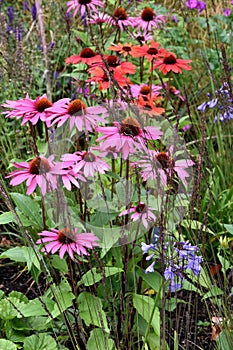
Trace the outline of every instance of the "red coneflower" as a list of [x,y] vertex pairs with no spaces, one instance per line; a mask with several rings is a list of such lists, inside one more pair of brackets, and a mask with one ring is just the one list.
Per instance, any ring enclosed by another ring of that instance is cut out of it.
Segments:
[[155,62],[153,66],[153,69],[155,69],[159,68],[159,72],[160,70],[165,76],[169,71],[173,71],[174,73],[178,73],[182,74],[182,69],[185,70],[190,70],[193,68],[189,66],[188,63],[192,62],[192,60],[188,60],[178,59],[177,58],[175,54],[171,52],[167,52],[160,58],[159,56]]
[[150,62],[159,55],[163,55],[165,53],[165,49],[161,48],[159,48],[160,43],[155,41],[151,40],[150,45],[144,44],[144,45],[140,47],[141,46],[136,47],[134,51],[132,56],[136,58],[137,57],[146,57]]
[[65,62],[68,64],[77,64],[81,62],[81,63],[89,65],[101,62],[101,56],[93,51],[91,48],[86,48],[82,49],[79,55],[73,55],[67,58],[66,58]]
[[121,54],[125,57],[128,57],[126,56],[131,55],[133,57],[135,57],[134,54],[136,48],[141,48],[138,46],[132,46],[132,43],[128,43],[124,44],[119,43],[117,44],[118,45],[114,44],[106,49],[110,50],[115,51]]

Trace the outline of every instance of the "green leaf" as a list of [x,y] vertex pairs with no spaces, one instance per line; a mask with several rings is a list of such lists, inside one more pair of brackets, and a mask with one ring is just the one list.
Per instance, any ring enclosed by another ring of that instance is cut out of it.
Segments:
[[13,212],[9,211],[10,212],[6,212],[0,215],[0,225],[1,225],[9,223],[14,222],[16,221],[15,214]]
[[83,275],[82,279],[78,282],[78,286],[82,284],[83,284],[86,286],[90,286],[102,280],[103,276],[107,277],[123,272],[123,269],[116,267],[105,267],[101,273],[97,273],[96,268],[93,268]]
[[14,261],[19,262],[26,262],[26,260],[24,256],[22,247],[14,247],[16,248],[11,248],[4,252],[0,255],[0,259],[4,258],[8,258]]
[[91,324],[103,329],[108,333],[110,332],[107,322],[107,319],[105,313],[102,308],[102,303],[101,299],[97,297],[92,295],[88,292],[82,292],[78,297],[77,302],[78,300],[79,308],[79,315],[83,320],[88,327]]
[[72,301],[75,297],[71,290],[71,288],[67,281],[62,281],[59,286],[53,286],[55,297],[55,302],[53,310],[51,310],[51,315],[55,318],[61,314],[61,312],[63,312],[72,305]]
[[92,349],[99,350],[104,350],[102,349],[111,350],[115,350],[116,348],[112,339],[109,339],[107,334],[101,329],[95,329],[91,331],[90,336],[87,343],[87,350],[94,350]]
[[11,193],[11,196],[14,202],[17,207],[30,222],[33,227],[38,230],[41,230],[43,226],[40,212],[41,212],[39,204],[34,200],[29,197],[19,193]]
[[[154,301],[151,297],[143,295],[133,294],[133,304],[137,311],[145,320],[149,325],[150,320],[151,322],[150,324],[153,328],[155,333],[159,338],[160,334],[160,315],[159,308],[154,306]],[[153,311],[153,316],[151,320],[152,313]]]
[[57,350],[57,346],[55,341],[51,336],[47,334],[41,333],[41,334],[31,336],[26,339],[25,338],[23,349],[26,350]]
[[142,277],[143,279],[148,285],[150,287],[156,292],[158,292],[160,288],[162,279],[162,277],[157,271],[147,274],[144,272],[146,271],[137,266],[136,268],[136,272],[138,276]]
[[6,320],[10,320],[16,317],[18,313],[11,303],[7,300],[6,299],[2,299],[1,301],[0,299],[0,319]]
[[0,349],[3,350],[17,350],[17,346],[12,342],[8,340],[2,339],[0,339]]
[[59,259],[61,258],[57,255],[53,255],[52,258],[52,263],[53,267],[57,269],[62,272],[67,273],[68,273],[68,266],[65,259]]
[[233,235],[233,225],[228,224],[224,224],[225,229],[232,235]]
[[217,340],[218,348],[218,349],[225,350],[232,350],[233,338],[233,331],[228,330],[225,330],[221,331]]
[[23,252],[25,259],[27,263],[28,270],[30,271],[33,264],[39,271],[40,269],[40,263],[38,259],[38,254],[36,254],[35,250],[31,247],[24,247],[26,246],[22,247]]
[[9,293],[8,297],[11,301],[14,297],[15,298],[19,300],[19,302],[28,303],[29,301],[27,297],[22,293],[17,291],[13,291]]
[[37,298],[32,300],[31,300],[26,304],[22,304],[19,306],[19,310],[24,317],[41,316],[45,316],[47,315],[47,311],[45,310],[41,301]]
[[223,295],[223,291],[219,288],[217,286],[213,286],[209,292],[205,293],[202,299],[203,300],[207,299],[208,298],[215,297],[221,295]]
[[181,225],[187,229],[198,230],[202,229],[201,230],[203,231],[214,235],[214,232],[212,231],[204,225],[202,224],[204,223],[194,220],[191,221],[187,220],[182,220]]

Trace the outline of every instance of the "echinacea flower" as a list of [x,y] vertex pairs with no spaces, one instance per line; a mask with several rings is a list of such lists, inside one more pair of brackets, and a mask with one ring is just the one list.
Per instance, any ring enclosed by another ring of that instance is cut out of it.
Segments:
[[110,69],[108,70],[112,71],[117,70],[123,74],[134,74],[136,70],[136,66],[130,62],[126,61],[122,62],[119,57],[118,57],[114,55],[104,55],[104,60],[106,61],[98,62],[97,64],[93,64],[92,67],[89,68],[88,72],[90,73],[97,67]]
[[186,178],[189,177],[189,173],[187,171],[190,167],[194,165],[193,161],[189,159],[179,159],[175,160],[174,150],[174,146],[170,146],[169,152],[160,152],[153,150],[147,150],[146,154],[143,153],[141,159],[140,158],[134,163],[141,168],[141,174],[143,181],[147,181],[149,179],[158,179],[161,181],[163,186],[167,185],[167,184],[171,178],[177,175],[179,179],[181,179],[187,186],[187,182]]
[[161,24],[165,22],[165,17],[162,15],[158,15],[154,12],[152,8],[148,7],[145,7],[141,14],[141,15],[139,18],[135,19],[136,23],[136,25],[144,30],[150,31],[153,27],[158,28]]
[[2,107],[13,109],[10,111],[4,112],[1,114],[6,114],[6,117],[19,119],[22,118],[22,122],[21,125],[23,125],[30,121],[34,126],[40,120],[46,123],[47,126],[50,126],[49,113],[47,109],[53,106],[52,102],[48,100],[46,95],[40,96],[33,100],[32,100],[27,93],[26,98],[14,101],[7,100],[6,103],[2,104]]
[[136,23],[134,22],[134,18],[128,16],[124,8],[121,7],[114,10],[113,14],[113,18],[115,22],[115,25],[119,27],[121,31],[124,31],[126,26],[134,27]]
[[88,70],[88,72],[93,75],[91,77],[87,79],[87,82],[91,82],[98,83],[100,87],[98,87],[100,91],[105,90],[109,88],[111,84],[116,84],[116,83],[120,86],[128,86],[129,83],[130,85],[130,80],[128,77],[124,77],[125,72],[122,72],[122,71],[121,67],[115,67],[117,68],[113,70],[113,73],[109,71],[109,75],[106,74],[103,68],[99,67],[93,67]]
[[115,148],[117,152],[122,152],[123,159],[126,160],[130,154],[135,154],[140,147],[145,145],[146,141],[159,139],[162,133],[157,127],[146,127],[142,129],[140,124],[135,118],[131,117],[127,117],[120,123],[115,121],[113,127],[97,127],[96,131],[104,134],[95,141],[97,142],[105,140],[104,141],[101,146],[102,149],[106,149],[110,146]]
[[131,84],[129,88],[132,95],[132,97],[137,98],[141,95],[147,97],[149,100],[149,96],[150,97],[157,94],[162,88],[162,86],[158,86],[153,84],[150,86],[146,84],[142,84],[138,85],[134,84]]
[[98,153],[98,155],[93,152],[91,148],[89,151],[75,152],[77,153],[71,154],[66,154],[62,156],[63,164],[67,164],[67,166],[71,166],[73,170],[73,172],[78,174],[81,171],[83,171],[84,176],[87,177],[89,176],[93,178],[95,173],[103,174],[110,169],[110,166],[104,161],[101,158],[105,156],[105,154]]
[[77,64],[81,62],[83,64],[91,65],[102,61],[101,56],[93,51],[91,48],[83,48],[79,54],[80,55],[73,55],[65,59],[66,64]]
[[132,221],[140,220],[143,224],[146,229],[148,228],[148,223],[150,223],[150,224],[156,220],[156,218],[154,214],[153,215],[152,210],[155,210],[155,208],[148,207],[144,202],[140,202],[137,206],[133,206],[128,209],[125,210],[120,213],[119,216],[123,216],[125,215],[132,214],[131,217]]
[[52,163],[54,156],[51,155],[47,160],[44,156],[39,156],[30,161],[29,163],[25,162],[13,162],[12,164],[19,169],[9,174],[6,178],[14,178],[10,181],[10,185],[15,186],[20,184],[25,181],[28,188],[26,193],[29,195],[34,191],[37,185],[40,187],[43,197],[47,191],[54,190],[57,186],[57,177],[60,173],[61,176],[64,172],[60,167],[56,167],[56,164]]
[[[58,100],[55,107],[49,108],[50,115],[50,119],[53,119],[51,125],[58,124],[58,128],[62,125],[68,120],[70,123],[70,131],[74,126],[80,131],[84,130],[91,131],[96,127],[98,122],[105,123],[105,116],[106,110],[104,107],[98,106],[87,107],[80,99],[76,99],[72,101],[69,99],[64,101],[61,98],[60,103]],[[99,114],[103,114],[103,117],[100,117]]]
[[117,52],[125,57],[128,57],[126,56],[130,55],[133,57],[137,57],[133,54],[135,53],[135,48],[139,48],[139,46],[133,46],[132,43],[128,43],[124,44],[118,43],[117,45],[115,44],[111,44],[113,45],[107,48],[107,49],[112,51],[116,51]]
[[155,63],[154,61],[153,69],[157,69],[158,68],[165,76],[168,72],[173,71],[174,73],[178,73],[182,74],[182,69],[185,70],[190,70],[193,68],[189,66],[188,63],[192,62],[192,60],[188,60],[178,59],[177,58],[175,54],[171,52],[165,52],[167,53],[163,54],[163,57],[157,57]]
[[72,15],[76,16],[76,15],[79,11],[82,17],[86,12],[87,9],[92,11],[97,12],[97,7],[103,7],[104,5],[102,1],[103,0],[71,0],[67,2],[67,12],[74,10],[74,14]]
[[147,97],[143,95],[139,95],[138,99],[137,104],[139,108],[140,114],[144,114],[149,115],[152,117],[154,116],[163,114],[165,111],[165,109],[159,105],[161,105],[161,100],[163,100],[163,97],[158,94],[156,94],[151,97]]
[[159,42],[154,42],[156,41],[151,40],[150,44],[151,45],[145,44],[142,46],[135,47],[132,56],[136,58],[137,57],[144,57],[150,62],[155,59],[158,55],[162,55],[165,51],[165,49],[161,48],[163,47],[159,48],[160,44]]
[[58,250],[59,252],[60,259],[63,259],[66,252],[67,252],[71,259],[75,261],[74,254],[75,253],[80,256],[87,255],[87,256],[91,254],[86,249],[92,249],[99,246],[98,242],[97,244],[98,238],[92,233],[78,233],[78,228],[71,229],[67,228],[60,230],[53,228],[49,231],[45,230],[37,234],[43,237],[35,242],[38,244],[43,244],[42,252],[55,254]]
[[102,12],[97,12],[99,13],[92,14],[87,20],[88,23],[91,24],[95,24],[102,25],[103,23],[107,23],[112,25],[114,22],[112,18],[112,17],[107,14]]

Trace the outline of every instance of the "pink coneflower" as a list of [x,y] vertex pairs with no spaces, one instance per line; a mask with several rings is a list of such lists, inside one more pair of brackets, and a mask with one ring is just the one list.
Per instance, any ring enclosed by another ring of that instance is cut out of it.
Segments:
[[[80,99],[76,99],[72,101],[69,99],[63,103],[63,100],[57,101],[57,105],[54,108],[52,107],[48,109],[51,114],[50,118],[54,120],[51,125],[58,123],[58,127],[62,126],[68,119],[70,122],[70,131],[75,126],[80,131],[84,130],[91,131],[96,127],[98,122],[105,123],[104,117],[105,119],[106,108],[99,106],[87,107]],[[104,116],[100,118],[99,114],[103,114]]]
[[102,25],[103,23],[107,23],[112,25],[114,22],[113,18],[107,14],[105,13],[99,12],[96,14],[91,15],[91,17],[87,19],[87,22],[91,24],[97,24]]
[[97,12],[97,8],[95,7],[103,7],[104,5],[102,1],[100,0],[71,0],[67,2],[67,8],[68,6],[67,12],[74,10],[74,15],[73,13],[74,17],[78,12],[79,11],[81,16],[83,16],[86,12],[87,9],[91,11]]
[[152,8],[146,6],[142,12],[140,17],[136,19],[137,26],[141,27],[144,30],[150,31],[153,27],[158,28],[161,24],[165,22],[165,17],[162,15],[158,15],[154,12]]
[[50,156],[47,160],[44,156],[39,156],[28,162],[30,163],[24,162],[13,162],[12,164],[19,169],[9,174],[7,178],[14,178],[10,181],[10,185],[15,186],[20,184],[25,181],[28,188],[26,193],[29,195],[34,191],[37,185],[40,187],[43,197],[47,191],[54,190],[57,186],[57,178],[58,174],[62,175],[64,172],[60,167],[56,167],[56,163],[54,166],[53,161],[54,156]]
[[101,159],[101,158],[106,155],[100,153],[97,155],[93,153],[92,149],[91,149],[87,152],[88,151],[77,152],[73,154],[67,154],[62,156],[63,164],[71,165],[74,172],[75,173],[79,173],[82,169],[84,176],[89,177],[87,176],[94,177],[95,172],[102,174],[103,174],[110,169],[110,167],[106,162]]
[[188,63],[192,62],[192,60],[188,60],[178,59],[177,58],[175,54],[171,52],[166,52],[161,58],[157,58],[153,66],[153,69],[157,69],[158,68],[165,76],[168,72],[173,71],[174,73],[178,73],[182,74],[182,69],[185,70],[190,70],[193,68],[189,66]]
[[26,98],[14,101],[7,100],[5,104],[2,104],[3,107],[12,109],[11,111],[3,112],[3,114],[6,114],[6,117],[19,119],[22,118],[22,125],[26,124],[29,120],[34,126],[38,121],[39,119],[46,123],[47,126],[50,126],[49,115],[48,108],[53,106],[52,102],[48,100],[46,95],[40,96],[34,100],[30,99],[27,93]]
[[51,252],[53,254],[59,250],[60,259],[64,259],[63,258],[66,252],[67,252],[71,259],[75,261],[74,254],[75,253],[80,256],[85,255],[90,255],[86,249],[87,248],[92,249],[100,245],[97,243],[98,239],[93,233],[78,233],[78,228],[71,229],[67,228],[60,230],[52,228],[50,231],[45,230],[37,234],[44,237],[40,239],[35,243],[44,245],[41,251],[47,253]]
[[99,62],[102,62],[101,56],[93,51],[91,48],[83,48],[79,54],[80,55],[73,55],[65,59],[66,64],[76,64],[80,63],[89,65],[96,64]]
[[152,86],[150,86],[146,84],[142,84],[138,85],[134,84],[131,84],[130,87],[129,86],[132,96],[132,97],[137,98],[141,95],[146,97],[149,98],[150,96],[157,95],[157,94],[162,88],[162,86],[159,86],[152,84]]
[[124,8],[120,7],[121,8],[117,8],[113,13],[113,18],[115,22],[115,26],[116,25],[121,29],[119,30],[124,31],[126,26],[134,27],[135,25],[134,18],[128,16]]
[[182,180],[187,187],[187,182],[186,178],[189,177],[189,173],[187,171],[190,167],[194,165],[193,161],[189,159],[185,159],[175,160],[174,150],[174,146],[170,146],[169,152],[160,152],[152,150],[147,150],[147,154],[143,153],[143,159],[139,159],[135,164],[141,168],[141,174],[144,181],[150,179],[154,180],[159,178],[164,186],[166,185],[169,178],[176,174],[180,180]]
[[123,159],[128,159],[129,154],[135,154],[141,146],[144,146],[147,140],[154,140],[159,139],[162,133],[158,128],[154,127],[146,127],[142,129],[139,122],[135,118],[131,117],[127,117],[120,123],[115,121],[113,127],[97,127],[96,131],[104,134],[96,140],[98,142],[104,140],[103,144],[101,146],[102,149],[108,149],[108,147],[115,147],[116,151],[118,152],[122,151]]
[[149,33],[144,30],[137,30],[139,31],[134,34],[134,38],[141,44],[143,44],[148,41],[153,39],[153,36]]
[[[80,188],[79,182],[76,180],[79,180],[85,182],[86,182],[86,179],[79,173],[74,173],[74,172],[71,166],[68,167],[67,164],[61,163],[56,163],[56,167],[58,170],[57,174],[60,175],[64,186],[68,191],[71,191],[72,189],[72,185],[78,188]],[[62,174],[60,174],[60,170],[62,170]]]
[[125,210],[120,213],[119,216],[121,216],[134,213],[131,216],[131,218],[133,222],[137,220],[141,220],[143,224],[146,229],[148,228],[148,223],[152,223],[152,222],[156,221],[156,217],[152,212],[151,210],[155,210],[155,208],[147,207],[145,203],[144,202],[140,202],[137,206],[133,206],[128,209]]

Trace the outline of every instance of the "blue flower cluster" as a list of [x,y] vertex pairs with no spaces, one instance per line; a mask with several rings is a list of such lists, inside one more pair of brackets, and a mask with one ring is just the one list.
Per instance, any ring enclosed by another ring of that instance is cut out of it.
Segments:
[[[173,243],[173,248],[171,252],[169,250],[169,255],[173,257],[168,259],[166,257],[164,258],[166,267],[164,272],[164,276],[167,281],[170,281],[169,289],[173,292],[182,287],[182,282],[185,278],[185,273],[187,270],[192,271],[195,275],[199,275],[202,267],[201,266],[203,259],[201,256],[196,255],[200,249],[196,246],[192,246],[190,242],[186,241],[187,242],[177,242]],[[149,273],[154,272],[154,268],[158,258],[158,244],[154,243],[148,245],[144,243],[141,243],[141,248],[144,254],[151,252],[146,258],[147,261],[155,260],[148,266],[144,273]],[[168,250],[168,244],[163,248],[165,252]],[[156,260],[153,259],[155,256]],[[167,253],[163,255],[168,255]]]
[[[217,111],[217,112],[215,116],[214,121],[215,122],[219,119],[221,122],[228,121],[233,118],[233,98],[232,93],[229,88],[228,83],[224,83],[219,90],[215,90],[215,98],[203,103],[197,107],[197,111],[198,110],[202,112],[205,112],[207,108],[211,109],[216,107]],[[208,92],[207,96],[211,99],[211,95]]]

